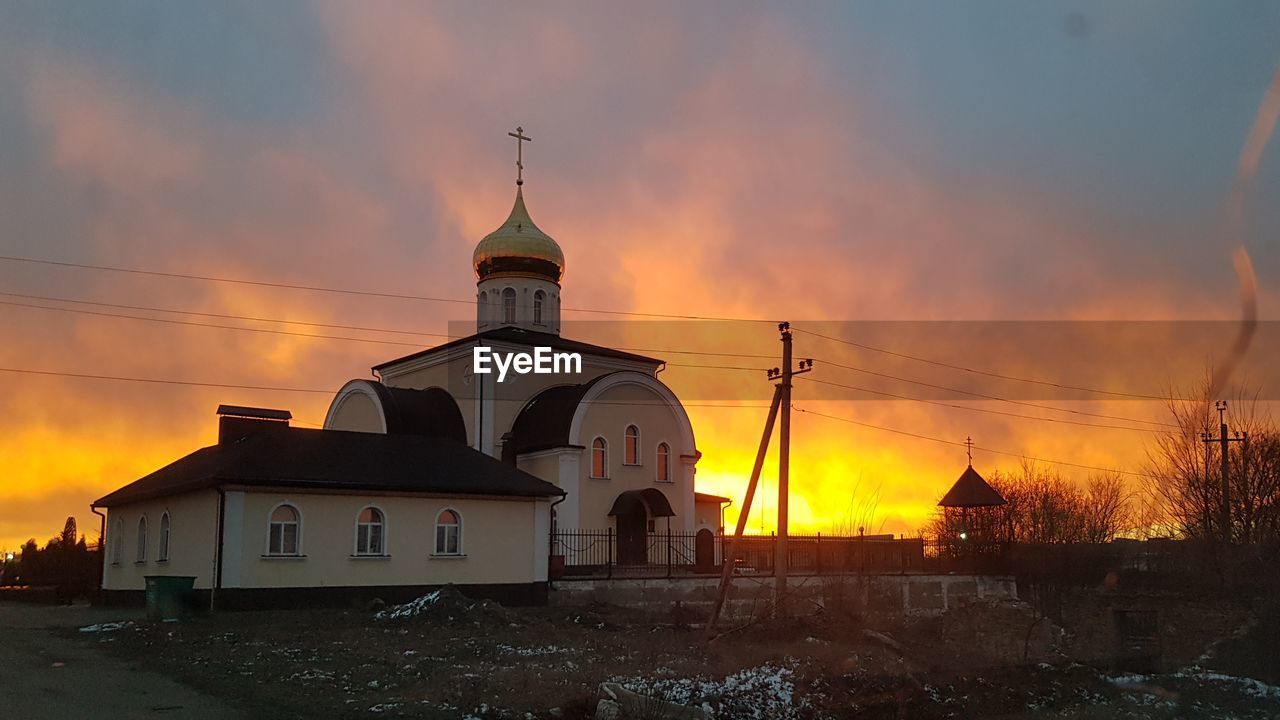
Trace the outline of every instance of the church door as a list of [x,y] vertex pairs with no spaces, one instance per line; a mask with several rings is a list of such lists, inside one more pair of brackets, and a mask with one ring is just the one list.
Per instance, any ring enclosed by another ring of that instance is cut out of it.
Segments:
[[626,513],[616,516],[617,524],[618,548],[617,552],[618,564],[623,565],[637,565],[646,563],[647,547],[647,513],[643,504],[636,501]]

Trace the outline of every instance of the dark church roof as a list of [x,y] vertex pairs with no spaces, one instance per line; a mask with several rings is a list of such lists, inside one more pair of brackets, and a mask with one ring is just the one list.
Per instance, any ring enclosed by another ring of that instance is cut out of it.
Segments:
[[423,390],[405,388],[389,387],[379,382],[369,381],[381,400],[388,434],[408,434],[449,439],[465,445],[467,441],[466,429],[461,412],[450,393],[442,388],[434,387]]
[[569,435],[573,418],[583,398],[590,387],[609,375],[605,374],[583,384],[556,386],[543,390],[527,403],[513,423],[511,432],[516,454],[569,446]]
[[335,489],[375,492],[387,491],[432,494],[490,495],[534,498],[564,495],[558,487],[453,440],[430,437],[291,428],[276,431],[250,435],[239,440],[200,449],[95,501],[94,506],[107,507],[223,485],[302,489]]
[[629,515],[638,511],[644,512],[650,517],[673,517],[675,513],[664,493],[655,488],[645,488],[624,491],[618,495],[609,512],[608,516],[618,516]]
[[507,326],[485,331],[376,365],[372,369],[376,371],[440,351],[481,341],[502,342],[520,345],[549,347],[557,351],[578,353],[657,365],[662,363],[662,360],[583,342],[563,338],[555,334],[538,332],[512,326]]
[[1000,506],[1006,503],[1005,499],[980,476],[972,466],[968,466],[959,478],[938,504],[942,507],[981,507]]

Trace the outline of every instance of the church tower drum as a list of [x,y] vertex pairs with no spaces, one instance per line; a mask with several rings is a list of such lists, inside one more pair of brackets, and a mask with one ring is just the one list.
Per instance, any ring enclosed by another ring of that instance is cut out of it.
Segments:
[[[533,331],[560,334],[560,284],[565,264],[564,255],[557,243],[533,223],[526,208],[522,191],[522,150],[517,159],[518,174],[516,199],[511,213],[503,225],[482,239],[473,253],[473,268],[477,277],[477,331],[513,326]],[[519,149],[529,138],[517,127],[517,133],[509,133],[517,139]]]

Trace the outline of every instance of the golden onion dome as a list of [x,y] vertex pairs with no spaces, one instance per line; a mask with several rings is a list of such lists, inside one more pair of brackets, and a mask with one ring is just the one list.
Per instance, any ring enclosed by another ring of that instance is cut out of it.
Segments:
[[518,188],[513,209],[503,225],[482,239],[473,253],[473,269],[480,280],[497,275],[506,274],[542,277],[558,283],[563,275],[565,263],[563,252],[556,242],[536,226],[530,218],[522,196],[522,188]]

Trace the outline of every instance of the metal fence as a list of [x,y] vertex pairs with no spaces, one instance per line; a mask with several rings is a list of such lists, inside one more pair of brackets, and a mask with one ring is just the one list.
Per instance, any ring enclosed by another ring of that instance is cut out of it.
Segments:
[[[734,538],[705,529],[695,532],[662,530],[628,536],[619,534],[612,529],[598,530],[555,531],[551,537],[551,574],[553,578],[671,577],[721,574],[726,557],[735,557],[734,572],[740,575],[773,575],[777,539],[775,535],[745,535],[736,553],[731,552]],[[920,539],[895,539],[815,534],[789,536],[787,544],[788,565],[792,572],[810,574],[865,573],[882,574],[926,571],[925,542]]]

